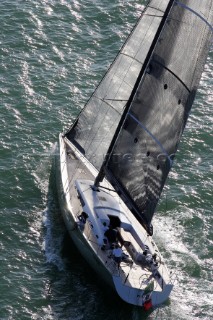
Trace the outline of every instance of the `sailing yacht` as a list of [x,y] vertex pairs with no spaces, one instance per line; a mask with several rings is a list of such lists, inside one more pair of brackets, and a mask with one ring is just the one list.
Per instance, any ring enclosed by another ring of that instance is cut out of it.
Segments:
[[207,56],[212,37],[213,7],[213,0],[182,0],[181,2],[173,0],[150,0],[136,25],[104,77],[70,129],[59,135],[60,155],[60,170],[61,206],[65,223],[71,237],[79,250],[88,262],[116,291],[121,298],[128,303],[149,309],[167,300],[173,288],[173,283],[165,261],[152,237],[153,233],[152,220],[168,174],[172,167],[176,151],[194,100],[195,95]]

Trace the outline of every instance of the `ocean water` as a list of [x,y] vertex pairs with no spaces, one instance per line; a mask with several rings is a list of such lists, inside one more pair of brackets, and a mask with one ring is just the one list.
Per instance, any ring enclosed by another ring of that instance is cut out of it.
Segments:
[[70,125],[89,97],[109,66],[139,16],[145,2],[118,0],[107,1],[65,0],[5,0],[0,2],[0,106],[1,110],[0,125],[0,298],[0,319],[19,319],[108,320],[179,319],[203,319],[208,320],[213,318],[213,217],[212,213],[213,195],[213,60],[213,49],[210,51],[194,106],[178,152],[175,164],[162,197],[154,223],[155,239],[173,275],[175,286],[170,298],[167,303],[147,313],[140,309],[126,304],[113,292],[104,286],[77,251],[67,236],[58,205],[54,175],[53,159],[57,151],[58,133]]

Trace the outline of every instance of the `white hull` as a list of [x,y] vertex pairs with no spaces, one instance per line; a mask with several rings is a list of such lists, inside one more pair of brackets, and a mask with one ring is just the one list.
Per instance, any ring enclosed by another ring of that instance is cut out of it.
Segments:
[[[148,236],[145,230],[136,219],[114,191],[107,191],[113,187],[105,180],[101,186],[108,189],[104,189],[97,194],[91,187],[97,172],[93,166],[89,163],[67,139],[60,135],[60,167],[61,205],[64,221],[71,237],[78,249],[88,262],[107,282],[113,286],[120,297],[125,301],[133,305],[142,306],[148,302],[151,307],[162,303],[167,300],[173,286],[168,271],[158,250],[152,238]],[[116,219],[120,221],[119,234],[123,242],[122,249],[126,259],[123,259],[119,267],[112,257],[110,247],[106,250],[103,244],[104,238],[103,223],[108,219]],[[148,251],[152,256],[157,253],[157,260],[144,263],[143,249],[148,247]],[[84,225],[80,225],[78,218],[82,211],[87,212],[89,216]],[[98,202],[95,198],[103,200]],[[104,206],[100,205],[104,201]],[[109,216],[105,212],[110,212]]]

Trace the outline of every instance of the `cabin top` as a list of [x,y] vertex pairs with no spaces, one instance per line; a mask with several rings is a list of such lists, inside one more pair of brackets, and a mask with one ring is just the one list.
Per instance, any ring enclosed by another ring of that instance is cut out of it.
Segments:
[[[129,209],[125,212],[121,202],[115,192],[102,187],[97,191],[93,189],[93,181],[89,180],[79,180],[81,179],[75,181],[75,185],[82,208],[81,207],[82,212],[81,215],[84,215],[93,231],[93,234],[96,238],[98,244],[102,247],[107,243],[106,240],[105,232],[111,226],[118,231],[118,239],[125,247],[128,253],[135,262],[140,264],[145,259],[143,253],[144,251],[148,251],[148,253],[153,254],[157,252],[159,256],[157,248],[153,246],[152,242],[148,240],[148,237],[144,229],[140,226],[139,222],[135,222],[133,215],[128,216]],[[131,216],[132,220],[129,220]],[[138,224],[140,227],[138,230]]]
[[76,180],[75,182],[77,193],[82,206],[82,211],[86,213],[96,236],[100,245],[103,243],[103,236],[106,229],[111,225],[115,228],[118,227],[122,228],[125,230],[131,230],[132,226],[128,218],[123,211],[116,194],[113,190],[111,191],[105,189],[100,187],[98,192],[92,189],[93,181],[87,180]]

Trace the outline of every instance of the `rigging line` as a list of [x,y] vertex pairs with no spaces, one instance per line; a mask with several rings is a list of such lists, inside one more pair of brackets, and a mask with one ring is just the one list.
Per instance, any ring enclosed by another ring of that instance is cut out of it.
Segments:
[[196,15],[197,16],[208,25],[212,32],[213,32],[213,26],[201,15],[199,13],[188,6],[182,3],[183,2],[175,1],[177,5],[179,5],[184,8],[190,11]]
[[[154,9],[163,13],[164,15],[164,11],[159,8],[154,7],[149,5],[148,8]],[[144,13],[144,15],[145,15],[145,14]]]
[[107,99],[101,98],[95,95],[94,96],[94,97],[103,102],[104,102],[116,112],[120,115],[119,111],[112,105],[111,104],[107,102],[107,100],[116,101],[128,101],[126,100],[121,100],[111,99]]
[[109,191],[116,192],[115,190],[99,185],[101,186],[98,187]]
[[191,91],[183,81],[170,69],[168,68],[160,62],[155,60],[153,60],[153,62],[161,66],[174,76],[177,80],[181,82],[182,84],[190,94]]
[[122,101],[120,102],[126,101],[126,102],[129,100],[125,99],[117,99],[109,98],[105,99],[104,97],[103,101],[109,101],[107,100],[112,101]]
[[139,124],[139,126],[143,128],[152,138],[158,145],[161,149],[162,151],[168,159],[170,163],[170,165],[171,167],[173,162],[172,160],[160,142],[145,126],[133,115],[129,112],[128,111],[128,115]]
[[162,16],[154,14],[144,14],[144,16],[155,17],[159,18],[163,18],[163,14]]
[[[123,101],[127,102],[129,100],[127,99],[121,99],[107,98],[102,98],[95,95],[94,96],[94,97],[102,101],[102,102],[111,101],[116,101],[123,102]],[[108,105],[114,109],[114,107],[108,103]],[[114,110],[118,112],[116,109]]]

